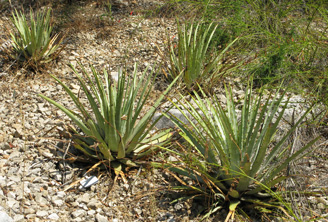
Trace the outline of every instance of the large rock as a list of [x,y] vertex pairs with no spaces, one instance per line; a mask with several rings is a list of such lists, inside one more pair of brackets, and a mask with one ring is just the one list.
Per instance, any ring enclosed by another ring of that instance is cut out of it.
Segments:
[[2,211],[0,211],[0,222],[13,222],[14,221],[6,212]]
[[[164,116],[156,123],[155,127],[158,129],[173,128],[177,126],[168,118]],[[176,109],[172,109],[167,113],[169,116],[173,116],[179,119],[184,123],[188,123],[188,121],[186,117],[179,111],[181,110]],[[155,114],[152,119],[153,123],[155,121],[163,115],[160,113],[155,113]],[[186,115],[188,116],[189,119],[190,117],[190,115]]]

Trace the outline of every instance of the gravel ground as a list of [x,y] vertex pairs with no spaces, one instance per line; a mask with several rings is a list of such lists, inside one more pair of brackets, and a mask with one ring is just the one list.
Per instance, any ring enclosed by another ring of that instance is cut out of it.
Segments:
[[[39,97],[40,93],[60,102],[67,107],[75,108],[63,91],[48,74],[56,75],[72,88],[76,94],[80,90],[72,71],[66,64],[70,63],[76,67],[78,61],[85,65],[93,64],[99,70],[106,68],[114,75],[119,67],[125,65],[129,71],[133,66],[134,62],[138,62],[140,70],[160,62],[160,56],[156,52],[158,48],[163,49],[166,32],[173,36],[175,19],[161,16],[147,17],[142,9],[153,6],[154,2],[149,0],[129,5],[124,0],[113,9],[113,19],[99,17],[104,12],[91,3],[84,4],[78,11],[69,16],[71,23],[67,27],[67,45],[60,57],[49,69],[35,74],[23,68],[19,68],[10,61],[3,59],[0,63],[0,204],[0,221],[144,221],[198,221],[197,214],[202,209],[200,205],[188,202],[170,203],[177,194],[168,192],[168,187],[176,183],[171,177],[161,170],[149,169],[145,167],[132,170],[127,174],[128,184],[121,180],[113,181],[112,177],[104,171],[87,172],[91,165],[73,162],[74,154],[64,153],[71,143],[59,132],[64,129],[67,119],[64,114]],[[308,176],[289,181],[288,187],[294,187],[309,191],[327,192],[328,165],[326,145],[323,140],[320,148],[310,157],[293,165],[294,172]],[[308,208],[307,218],[327,215],[327,195],[300,196],[295,199],[303,198],[298,207]],[[99,179],[98,183],[86,189],[79,189],[80,181],[87,176],[95,176]],[[0,32],[4,33],[8,20],[8,12],[3,11],[0,20]],[[321,128],[317,133],[326,130]],[[0,43],[6,42],[4,38]]]

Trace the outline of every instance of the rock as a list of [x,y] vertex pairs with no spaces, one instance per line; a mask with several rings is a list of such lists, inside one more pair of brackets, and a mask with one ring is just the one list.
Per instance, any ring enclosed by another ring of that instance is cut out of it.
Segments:
[[61,181],[62,180],[62,176],[61,172],[55,169],[52,169],[48,172],[50,173],[50,177],[56,180],[57,181]]
[[[16,150],[12,152],[9,157],[9,160],[11,160],[17,157],[20,157],[21,156],[21,152],[20,152]],[[20,177],[18,180],[13,180],[16,182],[20,181]]]
[[318,202],[316,198],[312,196],[311,195],[308,199],[311,204],[317,204]]
[[183,204],[182,203],[178,203],[174,205],[175,210],[180,210],[184,208]]
[[142,210],[137,208],[133,210],[140,216],[141,214],[142,216]]
[[126,183],[122,185],[124,190],[127,191],[128,191],[130,186],[128,186],[130,185]]
[[7,197],[15,199],[16,197],[16,193],[15,193],[11,191],[7,193]]
[[321,203],[318,203],[317,206],[317,208],[321,210],[325,210],[326,208],[325,204]]
[[59,218],[58,214],[54,213],[50,214],[50,216],[49,214],[48,219],[54,220],[58,220]]
[[17,208],[19,205],[18,201],[14,200],[16,199],[9,198],[8,199],[7,203],[8,207],[13,208]]
[[79,85],[71,83],[73,84],[70,85],[72,89],[71,89],[74,94],[77,94],[79,92],[81,87]]
[[117,82],[118,82],[119,74],[119,72],[111,72],[110,75],[112,79],[113,80]]
[[91,216],[96,214],[96,211],[94,210],[90,210],[86,213],[89,215],[91,215]]
[[58,207],[63,205],[64,203],[65,202],[61,199],[59,199],[61,198],[57,196],[53,196],[52,198],[52,202],[55,206],[59,206]]
[[35,200],[38,204],[42,205],[46,205],[48,202],[44,197],[43,198],[41,193],[36,193],[35,196]]
[[3,150],[7,150],[11,149],[11,147],[8,142],[4,142],[0,144],[0,148]]
[[23,134],[24,134],[23,131],[23,126],[20,124],[13,124],[14,129],[15,127],[14,137],[17,138],[22,138]]
[[14,221],[6,212],[2,211],[0,211],[0,216],[1,222],[13,222]]
[[47,216],[48,216],[48,212],[43,210],[40,210],[36,212],[36,215],[39,217],[43,218]]
[[[24,215],[18,214],[17,213],[14,217],[14,221],[17,222],[23,222],[25,218],[24,219]],[[1,215],[0,217],[1,219]]]
[[83,217],[86,213],[86,211],[84,210],[79,209],[74,211],[73,211],[71,215],[72,215],[73,218],[78,218]]
[[77,61],[73,60],[69,62],[71,63],[73,67],[76,67],[77,63]]
[[43,152],[42,154],[47,158],[53,158],[53,154],[49,152]]
[[28,220],[32,220],[35,221],[36,219],[36,215],[34,214],[29,214],[25,216]]
[[107,217],[103,216],[99,214],[96,214],[96,221],[99,222],[108,222],[108,221]]
[[24,210],[24,214],[35,214],[36,211],[35,208],[31,207],[29,207]]
[[218,100],[221,104],[224,103],[222,104],[227,104],[227,99],[225,95],[221,94],[219,94],[218,96],[217,94]]
[[[164,116],[156,123],[155,127],[158,129],[173,128],[174,128],[177,126],[168,118]],[[180,111],[181,110],[175,109],[171,109],[168,113],[168,115],[171,115],[176,117],[182,121],[182,122],[187,123],[188,123],[187,119],[184,116]],[[155,113],[155,114],[152,119],[152,122],[156,121],[156,120],[162,116],[162,114],[160,113]],[[190,118],[190,115],[186,115],[189,116]]]
[[5,176],[0,176],[0,185],[1,187],[6,186],[7,183],[6,178]]
[[175,162],[179,160],[175,157],[171,155],[170,155],[167,160],[167,161],[171,162]]
[[90,195],[88,193],[84,193],[82,196],[77,199],[77,202],[79,202],[83,203],[88,204],[90,200]]
[[87,203],[87,207],[91,209],[95,210],[100,208],[102,204],[97,200],[95,199],[91,199],[89,203]]
[[67,194],[63,191],[59,191],[58,193],[57,191],[57,197],[64,198],[66,195]]

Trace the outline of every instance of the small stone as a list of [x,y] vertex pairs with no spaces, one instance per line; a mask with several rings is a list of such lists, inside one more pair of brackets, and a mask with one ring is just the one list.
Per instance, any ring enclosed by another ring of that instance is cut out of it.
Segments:
[[99,209],[99,206],[100,208],[102,204],[98,201],[95,199],[91,199],[91,200],[88,204],[87,202],[87,207],[94,210]]
[[142,214],[142,210],[138,208],[135,208],[134,211],[140,216]]
[[75,56],[69,56],[68,59],[71,60],[75,60]]
[[64,203],[64,201],[63,200],[58,198],[59,197],[55,197],[52,199],[52,203],[56,206],[58,206],[58,207],[63,205]]
[[49,214],[47,213],[49,212],[45,211],[39,210],[41,211],[37,211],[36,214],[37,216],[42,218],[47,216]]
[[227,103],[227,100],[226,96],[225,96],[221,94],[219,94],[218,97],[219,102],[225,104]]
[[317,208],[321,210],[327,209],[326,208],[325,204],[321,203],[319,203],[318,205],[317,203]]
[[27,141],[34,141],[36,137],[34,136],[36,135],[28,135],[27,139],[29,140]]
[[72,212],[72,217],[75,218],[81,217],[86,213],[85,210],[76,210]]
[[24,214],[35,214],[36,210],[32,207],[29,207],[24,210]]
[[59,218],[58,214],[54,213],[50,214],[50,216],[49,214],[48,219],[54,220],[58,220]]
[[175,209],[176,210],[180,210],[184,208],[182,207],[184,207],[182,203],[177,203],[177,205],[176,203],[174,207]]
[[36,218],[35,219],[36,215],[34,214],[29,214],[25,216],[26,218],[31,220],[32,218],[34,222]]
[[1,143],[0,146],[2,150],[7,150],[11,149],[11,148],[8,142],[3,142],[5,143]]
[[[17,151],[15,151],[11,153],[9,157],[9,160],[13,159],[17,157],[20,157],[21,156],[21,152]],[[21,181],[20,180],[20,179],[17,181],[15,179],[15,182]]]
[[35,196],[35,200],[38,204],[42,205],[46,205],[47,203],[47,201],[44,197],[43,198],[41,193],[36,193]]
[[76,67],[77,63],[77,62],[73,60],[69,62],[71,63],[73,67]]
[[179,160],[175,157],[170,155],[167,160],[170,162],[175,162]]
[[14,208],[15,205],[19,205],[17,201],[13,199],[9,198],[7,198],[11,200],[7,201],[7,203],[8,207],[13,208]]
[[62,177],[61,171],[60,173],[59,171],[55,169],[52,169],[48,172],[50,173],[50,177],[56,180],[57,181],[61,181]]
[[14,134],[14,137],[17,138],[21,138],[23,134],[23,126],[20,124],[14,124],[12,125],[16,130]]
[[95,210],[90,210],[86,213],[90,216],[91,216],[97,213],[96,212]]
[[111,72],[110,77],[111,75],[111,77],[114,81],[118,82],[119,73],[117,72]]
[[64,196],[65,198],[66,193],[64,191],[61,191],[57,192],[57,197],[63,198]]
[[13,192],[11,191],[7,193],[7,197],[9,197],[15,199],[16,198],[16,194]]
[[0,186],[5,186],[7,184],[6,179],[6,177],[4,176],[0,176]]
[[42,153],[44,157],[45,156],[47,158],[52,158],[53,156],[53,154],[49,152],[44,152]]
[[99,222],[108,222],[108,221],[107,217],[103,216],[99,214],[96,214],[96,221]]
[[82,196],[77,199],[77,202],[81,202],[87,204],[90,202],[90,195],[88,193],[84,193]]
[[123,187],[125,191],[128,191],[130,186],[128,185],[130,184],[125,183],[127,184],[123,184]]
[[[19,221],[23,222],[24,220],[24,215],[18,214],[17,213],[14,217],[14,221],[17,222],[21,222]],[[1,219],[1,215],[0,217]]]
[[310,203],[313,204],[317,204],[317,202],[318,202],[316,198],[312,197],[310,197],[308,198]]

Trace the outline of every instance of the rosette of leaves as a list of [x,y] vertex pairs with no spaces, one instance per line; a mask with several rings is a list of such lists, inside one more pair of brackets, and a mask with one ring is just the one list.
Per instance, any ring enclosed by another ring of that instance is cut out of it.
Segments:
[[217,96],[206,97],[205,93],[201,90],[201,94],[195,93],[190,102],[182,96],[174,106],[181,111],[187,120],[188,124],[175,117],[167,115],[177,126],[181,136],[186,140],[185,151],[181,153],[170,151],[178,157],[178,162],[172,162],[165,165],[171,172],[175,172],[194,181],[191,185],[180,178],[176,177],[184,185],[176,188],[190,191],[192,198],[204,197],[209,198],[212,204],[208,210],[207,216],[222,208],[225,204],[229,204],[229,213],[226,221],[233,217],[236,209],[242,203],[248,202],[247,207],[266,209],[272,207],[283,208],[271,202],[274,186],[287,178],[282,173],[289,163],[303,156],[304,152],[310,148],[319,138],[314,139],[294,153],[290,154],[285,142],[289,137],[302,122],[311,109],[311,106],[284,135],[281,139],[272,143],[290,99],[284,100],[285,94],[277,91],[275,95],[271,95],[264,99],[262,93],[254,97],[250,86],[246,91],[240,115],[234,103],[231,90],[226,89],[227,103],[226,110],[222,107]]
[[228,62],[229,59],[226,53],[229,49],[237,40],[236,39],[228,44],[224,49],[219,52],[209,50],[210,44],[212,43],[213,37],[217,28],[217,25],[198,22],[200,23],[187,23],[182,26],[178,23],[178,34],[176,43],[170,38],[168,36],[169,58],[169,62],[170,66],[168,70],[168,74],[164,72],[166,77],[171,81],[182,73],[181,77],[186,87],[189,91],[197,87],[197,84],[202,85],[207,84],[207,86],[211,86],[218,81],[218,80],[222,75],[232,71],[238,64],[234,62]]
[[47,11],[39,12],[35,16],[32,9],[30,11],[30,22],[28,22],[23,12],[18,13],[16,9],[12,16],[12,21],[16,29],[16,33],[10,32],[11,37],[13,42],[13,46],[14,50],[19,57],[29,62],[33,65],[36,65],[49,62],[57,57],[63,47],[64,46],[60,47],[64,37],[59,37],[59,34],[52,34],[53,27],[51,24],[51,10],[50,7]]
[[88,156],[102,161],[108,160],[110,167],[113,167],[116,173],[122,173],[123,167],[126,166],[132,167],[137,166],[139,159],[150,154],[159,146],[164,144],[171,135],[170,130],[166,130],[151,132],[154,128],[156,121],[152,123],[152,118],[155,112],[165,95],[170,89],[174,82],[159,97],[149,109],[145,110],[151,91],[151,74],[146,79],[146,69],[140,79],[137,78],[137,66],[135,66],[133,77],[129,77],[120,70],[117,82],[113,81],[105,69],[103,79],[99,76],[98,72],[91,66],[93,79],[81,64],[80,66],[85,79],[72,67],[73,70],[76,75],[82,90],[86,96],[90,111],[81,103],[80,98],[71,91],[64,83],[54,76],[52,76],[64,89],[73,101],[78,111],[74,111],[66,108],[60,104],[43,95],[39,95],[64,112],[76,125],[78,130],[72,128],[74,145],[78,149]]

